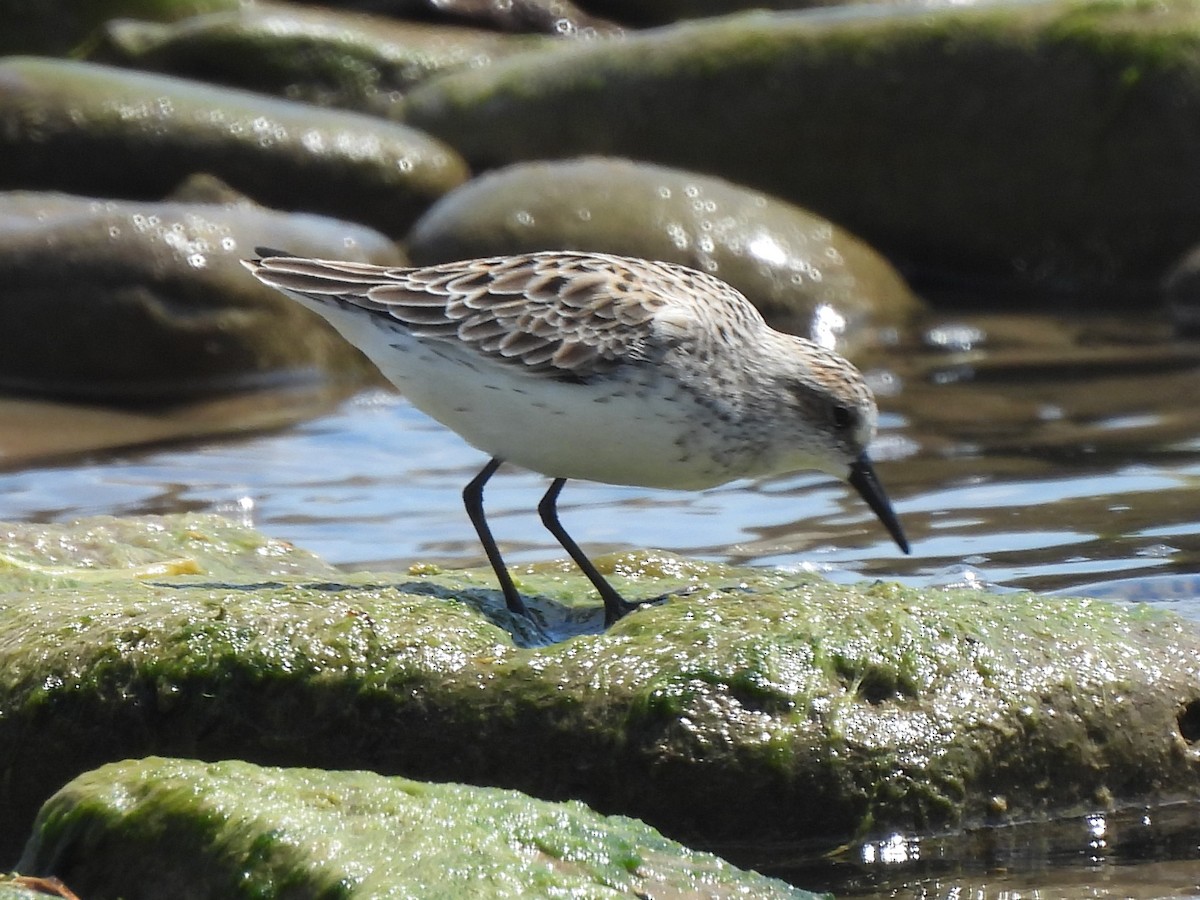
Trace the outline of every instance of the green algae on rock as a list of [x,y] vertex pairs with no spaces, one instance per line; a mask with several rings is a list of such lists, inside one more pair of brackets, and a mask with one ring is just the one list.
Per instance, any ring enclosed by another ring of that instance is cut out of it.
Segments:
[[848,232],[811,212],[713,177],[621,159],[589,158],[568,161],[520,164],[486,174],[447,194],[427,211],[409,233],[406,245],[415,265],[550,249],[588,250],[677,262],[722,278],[742,291],[773,324],[783,324],[832,344],[863,325],[902,323],[922,306],[888,262]]
[[203,172],[213,175],[259,202],[281,209],[321,213],[371,225],[392,236],[401,235],[427,205],[466,178],[466,166],[456,152],[439,141],[410,127],[354,112],[331,110],[252,93],[91,63],[14,56],[0,61],[0,188],[60,190],[96,196],[157,200],[189,175]]
[[264,768],[241,762],[204,763],[188,760],[150,758],[113,764],[79,776],[45,803],[18,870],[55,873],[87,896],[120,896],[126,898],[254,898],[282,896],[372,898],[548,897],[679,896],[815,899],[813,895],[752,872],[741,872],[713,855],[690,851],[634,819],[600,816],[577,802],[549,803],[506,790],[417,782],[365,772]]
[[[535,614],[553,622],[562,639],[549,644],[524,618],[509,615],[487,572],[343,575],[320,570],[307,555],[289,575],[290,552],[281,547],[239,579],[238,561],[261,557],[256,534],[225,525],[211,554],[189,534],[215,525],[170,518],[127,522],[119,546],[153,538],[154,555],[139,551],[130,566],[190,557],[204,574],[134,579],[119,569],[111,579],[78,577],[104,539],[70,542],[71,528],[7,525],[8,542],[22,561],[0,597],[0,806],[10,811],[10,833],[0,835],[0,855],[14,850],[41,802],[70,777],[107,762],[152,754],[371,771],[516,788],[545,799],[579,799],[604,812],[637,816],[677,838],[712,845],[774,840],[832,846],[851,836],[891,830],[930,831],[1116,803],[1147,803],[1200,791],[1200,637],[1190,623],[1168,615],[1093,601],[875,585],[845,588],[812,576],[702,564],[661,555],[631,554],[595,560],[627,598],[667,596],[598,634],[594,600],[584,580],[556,565],[518,571],[518,584]],[[30,569],[32,564],[68,569],[57,576]],[[42,546],[65,548],[39,558]]]
[[212,581],[267,580],[278,578],[328,578],[338,571],[310,553],[216,515],[188,514],[131,518],[101,516],[64,524],[0,525],[3,559],[0,565],[0,593],[12,595],[70,588],[89,582],[113,585],[141,577],[165,577],[171,571],[154,571],[155,567],[184,569],[173,574],[199,574]]
[[27,393],[116,403],[168,401],[323,377],[361,383],[375,374],[363,357],[319,318],[248,277],[239,260],[252,254],[256,243],[285,247],[294,252],[394,264],[402,259],[387,237],[365,226],[314,215],[287,214],[246,203],[112,201],[54,193],[0,192],[0,278],[5,299],[0,308],[0,386]]
[[520,50],[532,49],[549,39],[537,36],[514,36],[458,26],[406,21],[323,8],[259,5],[167,23],[124,20],[109,21],[91,59],[284,96],[290,99],[390,116],[403,94],[433,75],[464,68],[478,68]]
[[1200,118],[1179,112],[1200,106],[1200,5],[1195,0],[1047,2],[897,9],[885,15],[876,7],[822,14],[746,14],[656,30],[625,41],[520,54],[483,71],[456,73],[435,79],[408,95],[405,120],[446,140],[479,166],[593,153],[631,157],[721,176],[817,211],[851,230],[894,259],[928,272],[991,279],[1014,279],[1047,288],[1144,287],[1196,240],[1200,208]]

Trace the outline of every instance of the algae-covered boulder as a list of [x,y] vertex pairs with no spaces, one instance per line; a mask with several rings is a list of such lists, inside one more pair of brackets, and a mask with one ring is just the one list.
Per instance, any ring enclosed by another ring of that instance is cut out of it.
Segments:
[[476,68],[523,49],[533,48],[547,39],[536,36],[517,37],[458,26],[407,21],[322,8],[261,4],[170,23],[118,20],[108,23],[90,58],[279,95],[298,100],[390,116],[403,94],[433,75],[463,68]]
[[115,764],[81,775],[44,805],[18,870],[57,874],[85,896],[230,900],[281,896],[362,898],[569,897],[664,896],[790,898],[815,900],[813,895],[752,872],[741,872],[713,855],[688,850],[636,820],[599,815],[578,803],[551,804],[510,791],[445,784],[427,784],[369,773],[263,768],[240,762],[209,763],[153,758]]
[[1129,801],[1143,803],[1200,790],[1200,637],[1193,626],[1170,615],[1085,600],[872,586],[843,588],[812,576],[708,565],[646,554],[601,558],[597,563],[629,598],[667,597],[599,633],[599,605],[581,578],[556,564],[519,570],[518,584],[543,627],[509,614],[489,572],[345,575],[218,518],[195,517],[7,526],[0,613],[0,806],[10,812],[0,851],[15,854],[39,805],[68,778],[107,762],[152,754],[378,772],[515,788],[545,799],[580,799],[603,812],[638,816],[678,839],[706,842],[806,841],[824,848],[869,832],[935,830]]
[[901,8],[886,16],[877,7],[827,14],[749,14],[659,29],[621,41],[521,54],[480,71],[456,73],[432,80],[406,98],[406,121],[445,139],[478,166],[593,153],[632,157],[716,175],[765,191],[827,216],[890,256],[930,271],[1025,280],[1057,289],[1150,283],[1200,235],[1200,118],[1188,111],[1200,107],[1200,2],[1170,0],[1160,3],[1063,0],[1052,2]]
[[299,254],[342,257],[387,264],[401,262],[395,246],[382,234],[364,226],[315,215],[287,214],[245,203],[109,201],[60,193],[0,192],[0,387],[30,393],[116,403],[175,400],[288,382],[313,381],[315,374],[353,382],[372,371],[362,356],[316,316],[250,277],[238,260],[252,255],[255,244],[279,246]]
[[402,233],[428,204],[467,177],[464,163],[450,147],[407,126],[353,112],[330,110],[247,92],[90,63],[11,56],[0,63],[0,188],[58,190],[97,196],[158,199],[189,175],[208,172],[261,203],[277,208],[322,213],[369,224],[393,236]]
[[405,243],[414,263],[421,264],[549,249],[577,249],[672,261],[716,275],[741,290],[771,321],[831,341],[864,324],[900,323],[922,307],[897,272],[876,252],[829,221],[800,208],[716,178],[664,167],[611,158],[587,158],[571,161],[519,164],[477,178],[443,197],[412,228]]

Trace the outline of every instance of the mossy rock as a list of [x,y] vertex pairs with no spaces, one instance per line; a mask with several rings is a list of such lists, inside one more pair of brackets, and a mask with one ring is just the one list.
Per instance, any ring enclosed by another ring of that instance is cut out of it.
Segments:
[[375,898],[550,897],[599,898],[663,896],[744,897],[815,900],[814,895],[752,872],[741,872],[713,855],[690,851],[634,819],[601,816],[578,803],[552,804],[511,791],[446,784],[428,784],[370,773],[264,768],[241,762],[206,763],[154,758],[113,764],[77,777],[43,806],[19,871],[55,873],[87,897],[162,898],[229,900],[270,897]]
[[540,624],[509,614],[487,571],[341,575],[313,558],[212,516],[5,526],[7,565],[0,602],[0,806],[10,812],[0,851],[15,854],[39,805],[70,777],[108,762],[153,754],[335,769],[358,768],[422,779],[508,787],[548,800],[579,799],[604,812],[637,816],[679,840],[705,843],[781,841],[825,847],[878,831],[933,831],[1183,795],[1200,791],[1200,638],[1194,626],[1168,614],[1093,601],[874,585],[844,588],[813,576],[705,564],[640,552],[596,561],[628,598],[666,597],[601,632],[599,604],[582,578],[559,563],[521,569],[517,581]]
[[90,54],[90,59],[283,96],[290,99],[390,116],[404,94],[433,75],[464,68],[484,66],[513,53],[538,46],[550,39],[534,35],[516,36],[452,25],[409,21],[324,8],[307,8],[295,5],[258,4],[169,23],[123,19],[109,22]]
[[91,63],[26,57],[9,57],[0,62],[0,188],[50,190],[116,198],[159,199],[190,175],[209,173],[256,201],[273,208],[319,213],[368,224],[393,237],[402,234],[428,204],[467,178],[465,163],[448,145],[410,127],[354,112],[326,109],[252,93]]
[[1200,4],[1195,0],[1058,0],[959,8],[897,7],[888,15],[873,6],[827,14],[746,14],[660,29],[615,42],[521,54],[482,71],[456,73],[432,80],[407,96],[405,119],[458,148],[477,167],[590,154],[631,157],[727,178],[813,210],[857,234],[893,259],[922,272],[1063,290],[1144,288],[1200,237],[1200,57]]

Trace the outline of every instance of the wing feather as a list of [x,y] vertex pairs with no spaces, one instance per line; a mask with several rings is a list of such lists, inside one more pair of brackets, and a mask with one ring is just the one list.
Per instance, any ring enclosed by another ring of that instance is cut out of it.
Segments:
[[730,293],[747,308],[746,316],[758,316],[739,294],[716,280],[683,267],[594,253],[547,252],[473,260],[416,268],[401,268],[273,256],[246,263],[260,280],[274,287],[367,310],[394,319],[422,339],[455,341],[496,362],[518,366],[530,373],[556,378],[585,379],[642,356],[665,339],[655,324],[656,315],[669,308],[673,336],[678,337],[681,322],[691,320],[695,306],[706,301],[696,293],[714,289]]

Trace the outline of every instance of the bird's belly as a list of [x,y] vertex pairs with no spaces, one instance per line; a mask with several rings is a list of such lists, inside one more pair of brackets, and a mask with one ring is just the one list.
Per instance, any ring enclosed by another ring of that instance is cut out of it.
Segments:
[[620,380],[575,384],[534,377],[491,366],[459,377],[447,373],[435,380],[393,378],[396,384],[414,406],[450,428],[479,450],[530,470],[557,477],[661,488],[700,489],[729,481],[732,476],[695,442],[696,423],[689,418],[695,404],[662,379],[653,382]]
[[695,399],[668,377],[663,377],[647,367],[623,366],[613,376],[594,378],[587,383],[572,383],[527,373],[514,366],[493,362],[470,349],[445,341],[416,339],[398,326],[360,315],[332,316],[329,308],[318,310],[370,358],[413,406],[455,431],[476,448],[514,464],[549,476],[661,488],[700,489],[721,484],[746,474],[718,452]]

